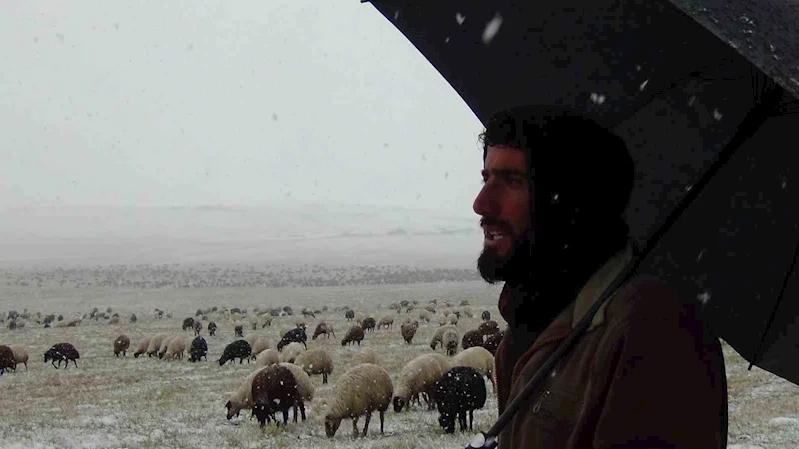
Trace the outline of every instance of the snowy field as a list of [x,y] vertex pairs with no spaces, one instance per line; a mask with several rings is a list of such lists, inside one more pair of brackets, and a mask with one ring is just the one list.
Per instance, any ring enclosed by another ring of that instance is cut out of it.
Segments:
[[[325,437],[320,402],[331,394],[333,384],[349,365],[356,348],[342,348],[339,342],[348,326],[342,314],[330,312],[307,321],[311,334],[320,318],[335,326],[337,338],[309,341],[309,347],[324,347],[331,352],[336,366],[329,385],[322,386],[320,377],[315,375],[316,397],[309,407],[309,421],[289,424],[288,428],[260,430],[256,421],[243,418],[226,421],[224,402],[252,368],[245,363],[220,367],[216,362],[224,346],[234,339],[231,323],[218,319],[219,335],[209,338],[209,361],[193,364],[183,361],[168,362],[146,358],[114,358],[111,343],[120,334],[127,334],[134,344],[142,335],[165,331],[181,334],[189,341],[193,334],[179,330],[182,319],[207,306],[272,307],[290,304],[297,313],[303,306],[313,308],[346,306],[382,317],[390,303],[407,299],[425,303],[432,298],[457,304],[467,299],[476,313],[488,309],[496,319],[497,288],[475,282],[322,288],[130,290],[56,288],[30,290],[6,287],[0,297],[0,311],[13,308],[69,315],[109,307],[120,312],[124,323],[114,326],[103,322],[85,321],[77,328],[43,329],[32,324],[17,331],[0,328],[0,344],[26,344],[32,354],[27,372],[21,365],[17,373],[0,376],[0,448],[322,448],[415,448],[419,447],[462,448],[469,435],[444,435],[436,423],[437,413],[418,409],[402,413],[386,412],[386,435],[379,435],[379,421],[374,416],[367,439],[350,440],[350,422],[344,421],[332,442]],[[747,364],[730,348],[725,346],[730,393],[730,448],[794,449],[799,445],[799,388],[757,368],[747,372]],[[368,334],[362,346],[376,348],[394,380],[405,362],[429,350],[427,343],[437,323],[423,324],[410,347],[401,340],[397,322],[392,330]],[[56,370],[42,362],[41,354],[56,342],[73,342],[81,354],[77,369]],[[489,389],[487,406],[476,414],[476,430],[486,430],[496,417],[496,399]],[[254,331],[268,338],[274,346],[280,329],[293,326],[294,317],[276,318],[271,327]],[[174,314],[172,319],[154,320],[150,312],[157,307]],[[478,325],[478,317],[459,322],[461,333]],[[134,326],[125,319],[135,311],[141,320]]]

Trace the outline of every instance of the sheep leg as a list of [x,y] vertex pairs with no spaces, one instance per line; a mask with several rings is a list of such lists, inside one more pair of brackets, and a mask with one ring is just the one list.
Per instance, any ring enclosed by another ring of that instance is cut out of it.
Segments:
[[462,410],[458,412],[458,420],[460,428],[461,433],[462,432],[466,430],[466,410]]
[[382,435],[384,432],[384,418],[385,410],[381,410],[379,411],[380,425],[380,431]]
[[307,420],[305,410],[304,403],[303,401],[299,401],[299,406],[301,414],[301,417],[303,422]]
[[470,410],[469,413],[469,430],[472,430],[473,428],[473,414],[474,410]]
[[[287,408],[283,410],[283,421],[284,427],[287,427],[287,425],[289,418],[289,409]],[[295,421],[296,419],[296,414],[295,416]]]
[[352,420],[353,426],[353,431],[352,438],[356,439],[359,435],[358,428],[357,430],[357,425],[358,417],[356,416],[357,417],[353,417],[353,422]]
[[367,436],[367,432],[369,423],[371,418],[372,413],[371,412],[367,412],[363,429],[362,436],[365,437]]
[[323,373],[323,384],[327,384],[328,382],[328,375],[327,373]]

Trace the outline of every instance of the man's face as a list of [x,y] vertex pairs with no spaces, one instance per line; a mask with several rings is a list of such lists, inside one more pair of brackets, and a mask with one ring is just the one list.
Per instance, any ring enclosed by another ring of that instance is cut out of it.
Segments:
[[481,226],[484,232],[483,251],[478,261],[478,267],[483,277],[490,282],[504,280],[505,275],[510,267],[506,267],[516,249],[521,245],[522,240],[533,239],[533,223],[530,198],[529,176],[523,151],[513,148],[498,146],[488,146],[482,174],[484,185],[474,201],[473,208],[476,213],[481,216]]

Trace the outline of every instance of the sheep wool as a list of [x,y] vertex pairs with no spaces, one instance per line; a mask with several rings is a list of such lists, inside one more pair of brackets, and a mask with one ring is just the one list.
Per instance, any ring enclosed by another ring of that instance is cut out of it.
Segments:
[[280,353],[275,349],[267,349],[257,354],[255,362],[256,367],[261,368],[273,364],[278,364],[280,361]]
[[384,433],[384,420],[385,412],[389,407],[393,393],[393,385],[387,371],[378,365],[370,364],[360,364],[349,369],[338,379],[324,417],[326,435],[330,438],[334,437],[343,418],[353,418],[353,437],[358,437],[357,422],[359,417],[366,415],[362,436],[366,436],[371,415],[374,410],[379,412],[381,433]]
[[298,355],[295,360],[294,363],[302,368],[308,375],[321,374],[323,377],[323,384],[328,384],[328,376],[332,373],[334,366],[332,358],[325,350],[319,349],[312,349],[303,352]]
[[424,354],[415,358],[406,364],[402,369],[397,380],[393,403],[395,412],[399,412],[414,401],[421,404],[420,396],[422,396],[428,404],[428,408],[434,408],[434,403],[432,400],[432,387],[448,367],[444,366],[437,358],[429,354]]

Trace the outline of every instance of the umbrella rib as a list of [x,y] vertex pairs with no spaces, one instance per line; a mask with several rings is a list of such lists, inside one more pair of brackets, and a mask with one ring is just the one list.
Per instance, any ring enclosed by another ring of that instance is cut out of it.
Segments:
[[797,262],[799,258],[799,239],[797,242],[792,261],[783,281],[777,301],[766,324],[764,329],[761,334],[761,338],[756,351],[749,365],[748,370],[750,370],[757,363],[768,331],[776,315],[776,313],[784,297],[784,294]]

